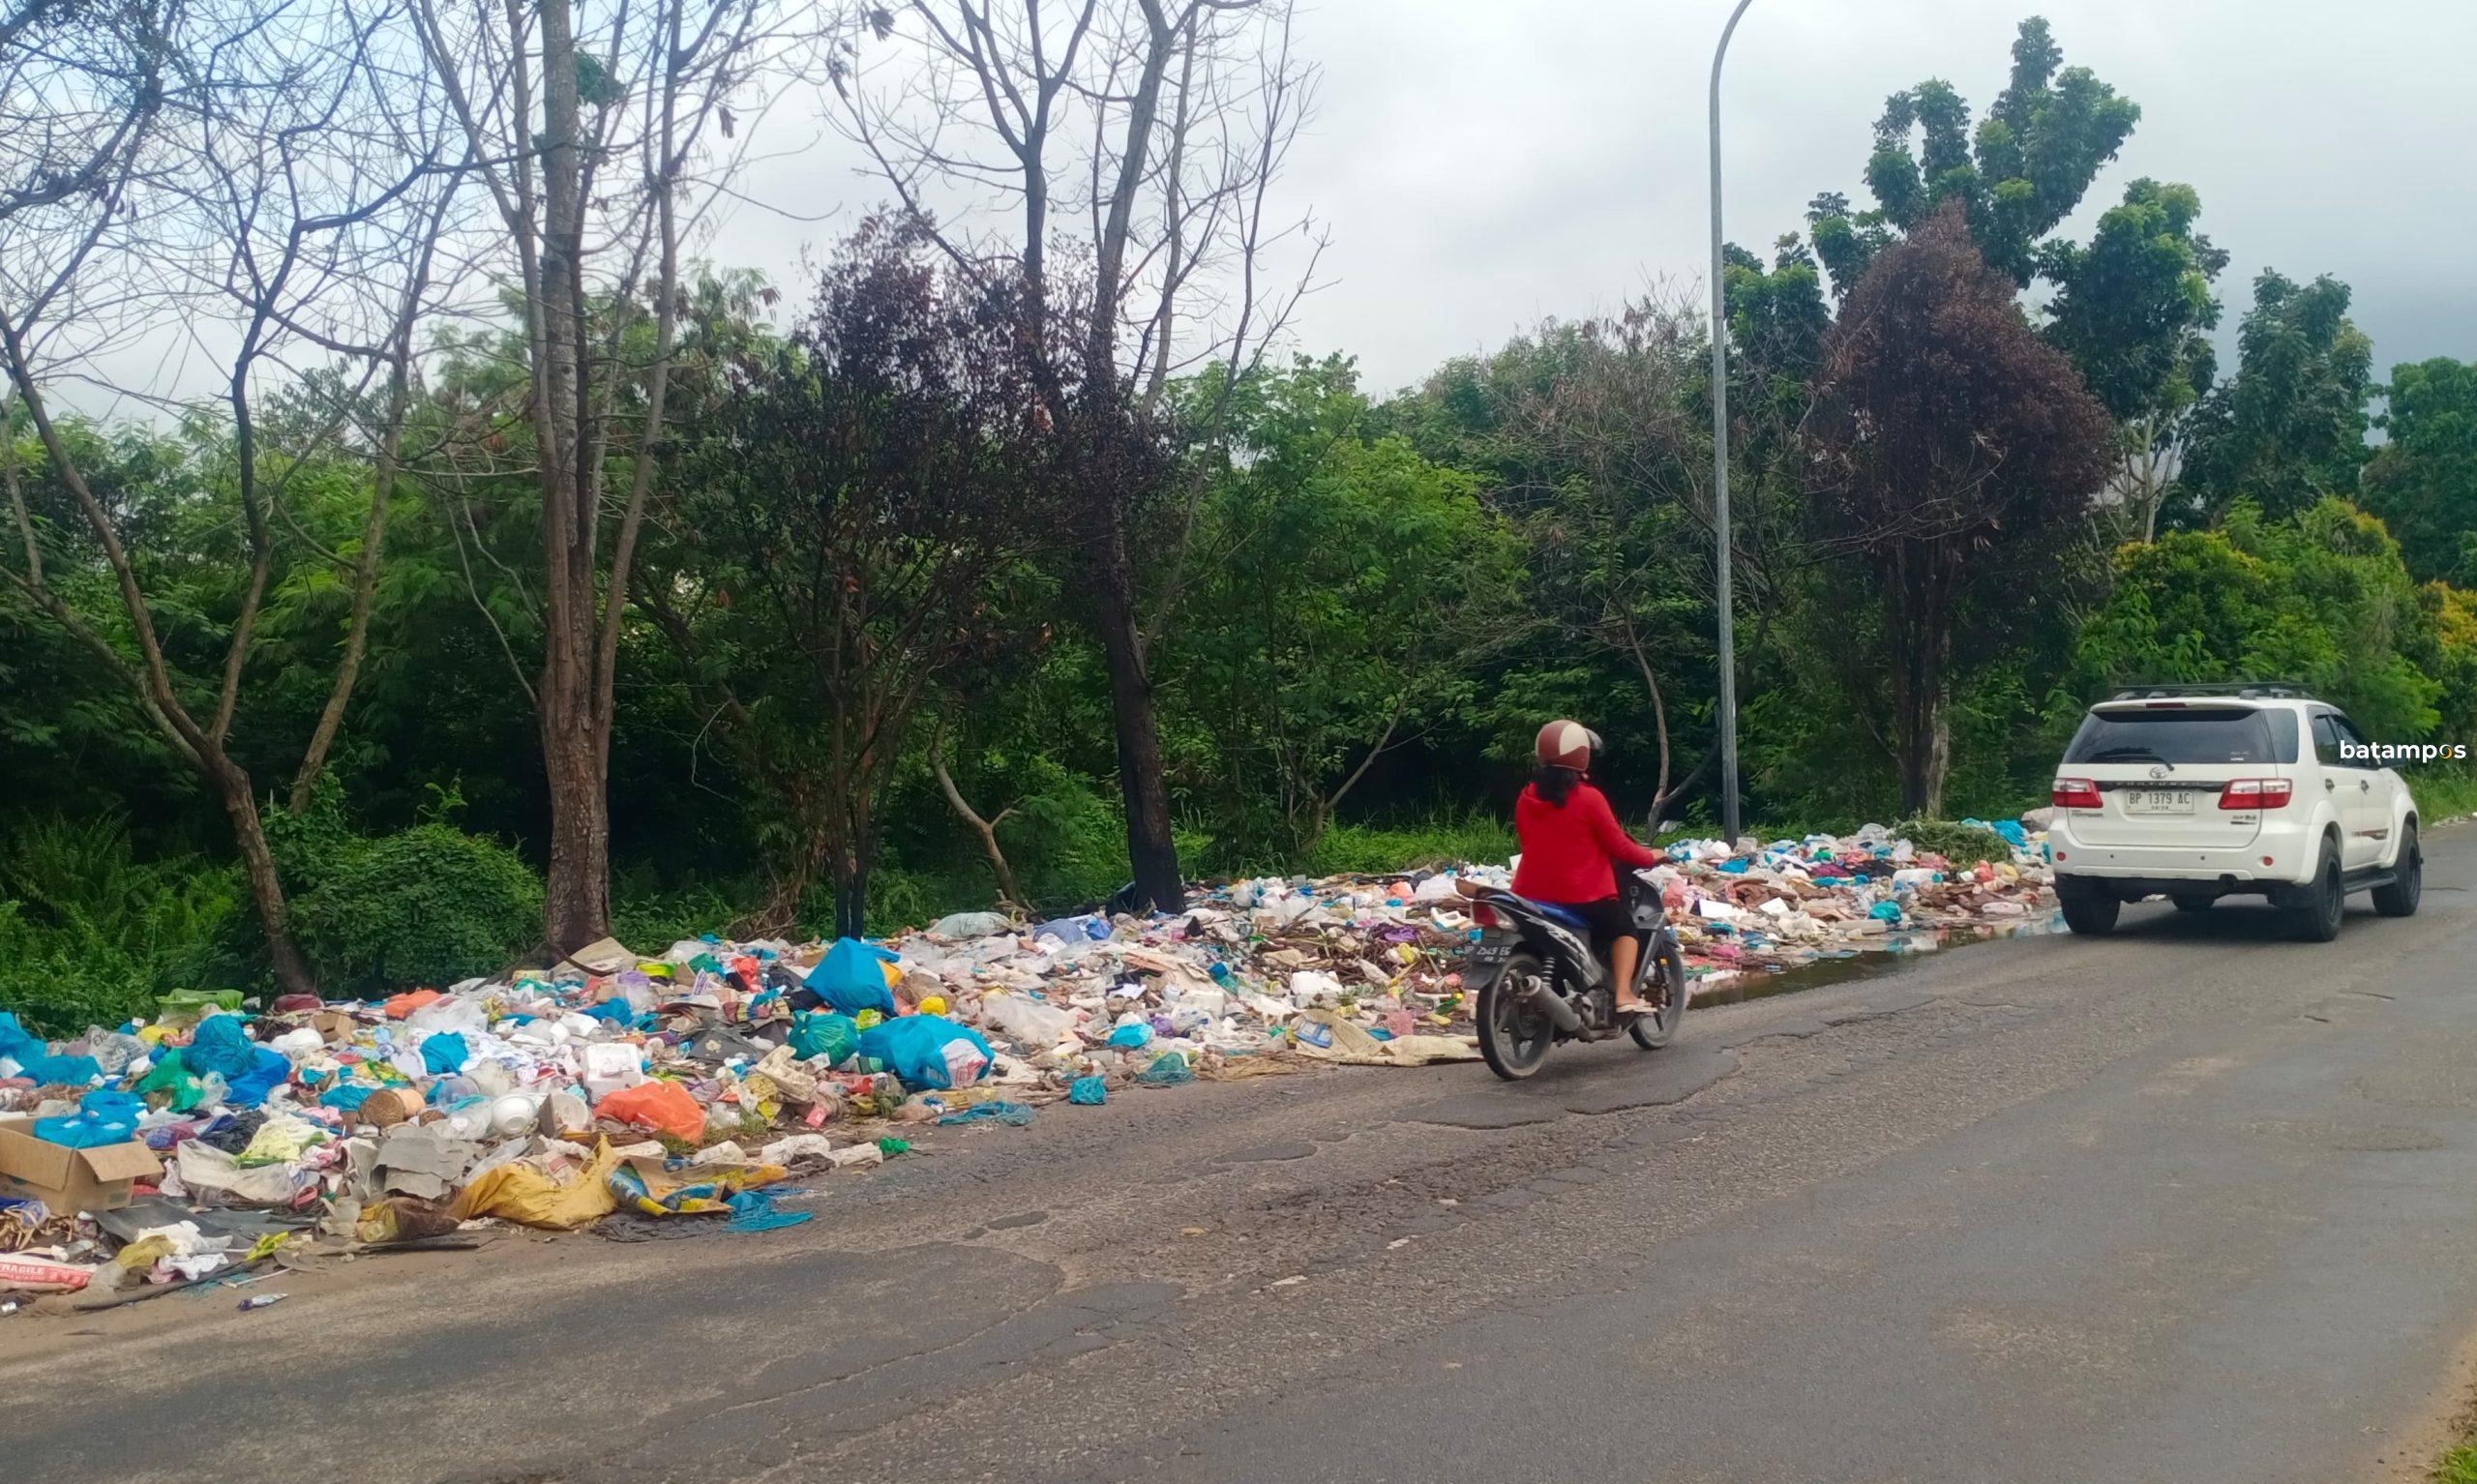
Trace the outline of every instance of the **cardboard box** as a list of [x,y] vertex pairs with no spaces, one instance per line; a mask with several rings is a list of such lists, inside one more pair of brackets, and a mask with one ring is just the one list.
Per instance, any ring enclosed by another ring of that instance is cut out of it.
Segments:
[[142,1142],[131,1142],[75,1149],[33,1137],[31,1116],[0,1117],[0,1194],[41,1200],[56,1213],[115,1209],[130,1202],[134,1180],[157,1178],[162,1169],[160,1160]]

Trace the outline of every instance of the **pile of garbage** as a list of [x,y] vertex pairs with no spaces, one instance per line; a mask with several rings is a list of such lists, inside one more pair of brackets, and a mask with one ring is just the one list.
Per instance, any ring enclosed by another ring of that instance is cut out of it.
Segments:
[[[909,1153],[924,1126],[1029,1122],[1043,1105],[1093,1106],[1125,1091],[1292,1071],[1312,1063],[1411,1066],[1476,1057],[1458,967],[1475,930],[1464,884],[1506,885],[1507,867],[1466,866],[1380,877],[1244,881],[1199,891],[1179,914],[1071,917],[1027,925],[996,913],[961,913],[882,943],[687,940],[646,957],[606,940],[556,965],[366,1001],[285,995],[261,1008],[236,991],[176,993],[147,1021],[47,1043],[0,1009],[0,1292],[88,1290],[109,1300],[311,1261],[318,1254],[446,1240],[489,1221],[637,1237],[692,1230],[765,1230],[809,1219],[773,1206],[780,1185]],[[2044,917],[2052,901],[2041,839],[2005,820],[2013,860],[1959,869],[1880,829],[1768,845],[1683,842],[1650,874],[1680,934],[1698,991],[1737,975]]]

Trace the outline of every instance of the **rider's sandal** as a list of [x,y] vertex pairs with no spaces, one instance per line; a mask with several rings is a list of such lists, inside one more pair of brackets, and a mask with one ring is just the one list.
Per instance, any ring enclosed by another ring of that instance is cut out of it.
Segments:
[[1655,1006],[1639,1001],[1616,1007],[1614,1014],[1617,1020],[1621,1023],[1656,1014]]

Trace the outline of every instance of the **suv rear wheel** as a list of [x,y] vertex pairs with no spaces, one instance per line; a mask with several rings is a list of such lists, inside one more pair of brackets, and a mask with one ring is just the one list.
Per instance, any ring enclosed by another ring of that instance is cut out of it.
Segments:
[[2069,886],[2060,879],[2057,885],[2060,905],[2067,925],[2074,934],[2082,935],[2104,935],[2111,932],[2116,925],[2122,905],[2119,899],[2103,891]]
[[2313,882],[2299,888],[2291,902],[2292,927],[2296,936],[2306,941],[2328,942],[2338,937],[2344,909],[2344,891],[2338,851],[2328,840],[2323,845]]
[[2173,895],[2170,900],[2178,910],[2191,913],[2207,911],[2215,905],[2216,897],[2186,895]]
[[2399,852],[2399,861],[2393,881],[2388,885],[2376,888],[2372,894],[2373,904],[2379,914],[2394,917],[2408,917],[2416,911],[2422,892],[2422,856],[2416,824],[2411,820],[2405,826]]

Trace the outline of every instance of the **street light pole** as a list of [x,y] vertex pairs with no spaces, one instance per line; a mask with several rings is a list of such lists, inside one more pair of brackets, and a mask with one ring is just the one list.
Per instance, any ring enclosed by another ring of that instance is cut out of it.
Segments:
[[1716,49],[1710,87],[1712,380],[1715,454],[1714,497],[1716,555],[1716,581],[1723,833],[1733,847],[1741,828],[1731,568],[1732,537],[1728,489],[1727,325],[1724,291],[1720,113],[1719,109],[1721,71],[1729,41],[1751,0],[1738,0]]

